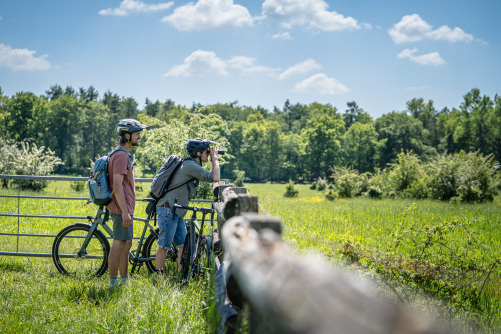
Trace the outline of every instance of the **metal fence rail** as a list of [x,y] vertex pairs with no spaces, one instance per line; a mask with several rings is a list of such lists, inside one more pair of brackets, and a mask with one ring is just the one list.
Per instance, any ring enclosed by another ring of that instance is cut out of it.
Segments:
[[[52,254],[48,253],[19,252],[19,237],[30,237],[55,238],[56,234],[44,234],[20,233],[20,218],[33,218],[56,219],[64,219],[87,220],[91,221],[96,218],[90,215],[86,216],[49,215],[37,214],[25,214],[20,212],[20,205],[21,199],[36,199],[45,200],[49,199],[62,200],[84,200],[90,202],[89,197],[69,197],[47,196],[33,196],[21,195],[20,181],[24,179],[37,180],[44,180],[51,181],[55,180],[70,181],[87,181],[89,177],[72,177],[50,176],[11,175],[6,175],[0,174],[0,179],[15,179],[19,181],[18,190],[18,195],[6,195],[0,194],[0,198],[18,198],[17,209],[17,213],[8,213],[0,212],[0,217],[18,217],[17,228],[17,233],[9,233],[0,231],[0,236],[6,236],[17,237],[16,244],[16,252],[12,252],[0,251],[0,255],[9,256],[38,257],[52,257]],[[153,178],[137,178],[134,182],[152,182]],[[210,200],[194,199],[190,202],[213,202]],[[137,198],[136,202],[150,201],[150,198]],[[134,216],[135,221],[145,221],[148,219]]]

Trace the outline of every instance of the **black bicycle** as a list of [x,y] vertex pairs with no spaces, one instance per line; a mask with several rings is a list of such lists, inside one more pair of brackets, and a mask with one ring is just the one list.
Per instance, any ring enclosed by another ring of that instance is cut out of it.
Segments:
[[[214,212],[215,212],[213,204],[211,208],[204,208],[182,206],[175,203],[173,207],[173,215],[177,209],[185,209],[193,212],[191,219],[189,221],[185,221],[187,233],[184,244],[181,257],[181,273],[182,279],[189,281],[193,279],[201,278],[208,279],[213,268],[214,263],[213,250],[213,245],[211,236],[203,234],[206,215],[211,214],[211,226],[213,230]],[[198,224],[197,215],[198,211],[202,213],[201,225]]]
[[[98,277],[104,274],[108,268],[108,255],[110,251],[110,246],[107,236],[97,227],[101,226],[111,239],[113,235],[112,229],[107,223],[109,216],[109,212],[104,206],[100,206],[95,217],[88,216],[89,223],[76,223],[67,227],[60,231],[54,240],[52,248],[52,257],[56,267],[61,274],[83,277]],[[131,274],[140,269],[144,263],[151,274],[156,272],[155,260],[157,248],[159,229],[152,226],[151,222],[156,220],[155,204],[152,199],[147,209],[148,218],[142,218],[134,217],[134,221],[144,221],[144,227],[141,235],[138,239],[137,248],[129,251],[129,260],[132,265]],[[167,253],[167,261],[177,262],[178,249],[173,244]]]

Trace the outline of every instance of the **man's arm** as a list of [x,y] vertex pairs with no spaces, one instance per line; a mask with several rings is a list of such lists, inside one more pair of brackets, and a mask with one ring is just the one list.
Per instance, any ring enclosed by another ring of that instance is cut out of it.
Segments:
[[219,182],[220,180],[220,169],[218,161],[217,150],[217,148],[213,147],[210,148],[211,166],[211,171],[213,175],[213,182]]
[[123,226],[127,228],[131,226],[132,220],[128,212],[125,196],[123,188],[123,184],[124,174],[113,174],[113,191],[118,203],[120,208],[122,212]]

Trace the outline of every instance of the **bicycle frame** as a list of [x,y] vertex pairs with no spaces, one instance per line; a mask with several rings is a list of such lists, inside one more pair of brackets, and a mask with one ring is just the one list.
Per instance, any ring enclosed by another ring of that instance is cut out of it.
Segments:
[[[185,243],[184,247],[187,247],[186,251],[188,255],[189,261],[187,264],[188,270],[186,278],[189,280],[193,269],[196,273],[201,268],[194,269],[196,266],[201,254],[199,248],[202,242],[204,237],[207,243],[207,248],[212,254],[212,241],[210,236],[203,235],[206,214],[211,213],[211,223],[213,227],[213,218],[215,210],[212,203],[212,208],[202,208],[183,206],[174,203],[173,213],[174,215],[177,208],[193,211],[192,217],[189,222],[185,222],[187,231],[187,240]],[[198,224],[197,213],[202,212],[202,220],[200,225]]]
[[[101,225],[108,235],[113,239],[113,229],[106,223],[109,219],[109,211],[102,206],[100,206],[98,210],[95,218],[88,217],[89,221],[91,222],[91,226],[89,232],[84,241],[80,249],[77,253],[77,257],[83,257],[86,253],[86,249],[95,230]],[[143,262],[155,260],[155,257],[150,257],[146,258],[140,256],[141,250],[143,246],[147,230],[150,230],[150,234],[156,234],[155,228],[149,223],[150,217],[145,219],[143,218],[134,218],[135,221],[144,221],[144,227],[140,237],[138,241],[137,248],[134,250],[129,251],[129,261],[133,266],[131,270],[131,274],[133,274],[137,265],[142,266]]]

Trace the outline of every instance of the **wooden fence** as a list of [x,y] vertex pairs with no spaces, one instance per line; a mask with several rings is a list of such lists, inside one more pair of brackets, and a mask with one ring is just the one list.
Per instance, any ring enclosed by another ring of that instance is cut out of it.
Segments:
[[217,261],[216,290],[218,306],[221,321],[219,331],[230,333],[235,331],[238,313],[242,310],[247,310],[249,319],[249,328],[251,333],[336,333],[342,334],[435,333],[449,333],[437,326],[432,318],[417,313],[405,307],[392,304],[377,298],[363,281],[340,269],[336,269],[316,256],[297,257],[283,241],[281,236],[282,226],[280,219],[276,217],[265,216],[258,213],[258,197],[247,193],[247,188],[233,187],[229,185],[215,185],[213,194],[219,199],[215,205],[218,212],[218,228],[223,250]]

